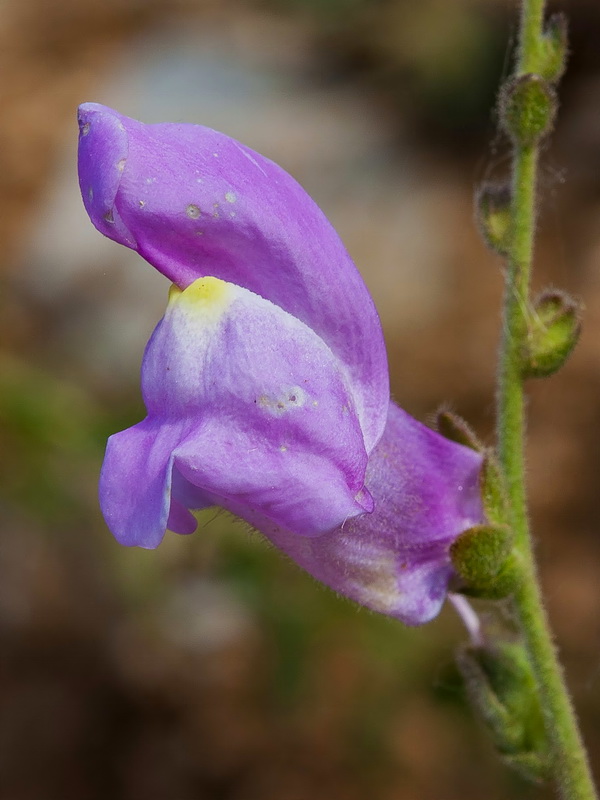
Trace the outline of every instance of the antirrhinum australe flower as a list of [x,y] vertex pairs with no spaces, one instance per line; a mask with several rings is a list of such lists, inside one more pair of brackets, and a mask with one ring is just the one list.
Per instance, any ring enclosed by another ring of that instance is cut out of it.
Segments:
[[122,544],[154,548],[168,530],[190,534],[197,526],[191,511],[219,505],[249,522],[317,579],[367,607],[417,625],[438,614],[453,574],[448,548],[462,531],[484,520],[478,482],[482,456],[431,431],[390,402],[386,354],[378,315],[361,277],[328,220],[295,180],[277,165],[225,135],[197,125],[168,123],[147,125],[90,102],[80,107],[79,174],[83,199],[93,224],[105,235],[135,250],[173,283],[166,312],[149,341],[142,364],[142,392],[147,411],[145,420],[109,439],[100,482],[100,503],[109,528]]

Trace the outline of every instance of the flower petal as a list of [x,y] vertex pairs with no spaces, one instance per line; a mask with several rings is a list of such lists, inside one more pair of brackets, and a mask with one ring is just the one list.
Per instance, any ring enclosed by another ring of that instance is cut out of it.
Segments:
[[366,485],[375,500],[375,512],[350,519],[338,529],[315,539],[300,539],[256,516],[248,520],[309,573],[338,592],[374,610],[397,618],[410,625],[423,624],[437,615],[445,599],[453,572],[449,556],[449,546],[460,533],[484,520],[479,487],[479,475],[482,459],[478,453],[447,440],[419,423],[393,404],[383,438],[370,457]]
[[144,397],[149,415],[144,422],[110,440],[102,476],[103,506],[110,526],[120,540],[156,547],[167,525],[172,477],[174,502],[171,506],[171,518],[182,532],[190,532],[178,504],[197,509],[195,493],[199,491],[200,505],[215,504],[234,509],[244,518],[255,513],[275,524],[302,536],[317,536],[372,508],[372,501],[364,486],[367,455],[352,396],[334,355],[323,341],[305,325],[264,298],[215,278],[202,278],[183,291],[172,290],[167,311],[148,344],[142,370]]
[[[118,115],[104,114],[96,114],[89,118],[84,114],[78,117],[80,132],[79,162],[80,184],[85,207],[96,228],[107,237],[127,246],[135,249],[135,239],[121,218],[115,204],[124,169],[127,162],[129,147],[129,137]],[[85,188],[81,179],[85,175]]]
[[379,319],[365,285],[337,235],[325,216],[297,182],[277,165],[230,138],[202,126],[169,123],[145,125],[98,104],[86,103],[80,107],[80,185],[85,206],[94,224],[103,233],[136,251],[182,288],[207,273],[234,282],[266,298],[308,325],[326,342],[341,363],[353,385],[356,412],[361,424],[368,453],[379,439],[385,425],[389,395],[386,357]]
[[99,493],[101,508],[109,529],[122,545],[155,548],[162,541],[166,528],[181,534],[191,534],[197,529],[197,521],[188,509],[197,510],[215,505],[215,499],[188,484],[175,467],[173,451],[189,429],[184,423],[164,424],[148,417],[142,422],[109,438],[100,478]]
[[100,478],[99,493],[101,508],[108,527],[120,543],[150,548],[157,546],[164,535],[171,503],[172,450],[182,434],[177,426],[162,426],[148,418],[135,426],[109,437]]

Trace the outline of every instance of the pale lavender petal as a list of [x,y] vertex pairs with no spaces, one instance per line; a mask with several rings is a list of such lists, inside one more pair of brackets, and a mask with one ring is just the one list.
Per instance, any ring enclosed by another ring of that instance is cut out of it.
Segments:
[[85,186],[80,182],[85,207],[96,228],[106,236],[122,244],[135,249],[136,243],[133,235],[126,227],[115,204],[129,150],[129,136],[118,115],[104,114],[95,114],[92,119],[83,114],[78,117],[80,131],[79,166],[80,177],[85,175]]
[[202,425],[196,435],[179,445],[174,452],[176,466],[188,481],[211,495],[220,506],[234,511],[246,519],[257,512],[276,524],[283,525],[297,537],[318,536],[351,518],[373,508],[371,497],[361,486],[349,487],[346,473],[333,460],[306,446],[300,435],[288,434],[284,440],[289,444],[277,446],[277,435],[263,438],[264,429],[256,419],[243,425],[218,414]]
[[[253,512],[301,536],[317,536],[374,507],[364,484],[367,456],[352,397],[337,361],[325,343],[307,326],[260,296],[212,277],[196,280],[186,291],[172,290],[166,314],[149,341],[142,366],[143,392],[149,416],[143,423],[111,439],[103,472],[102,489],[103,507],[113,533],[122,541],[156,547],[168,525],[183,533],[192,531],[192,522],[183,509],[215,504]],[[169,506],[172,478],[174,503]],[[140,532],[145,525],[151,529],[147,536]]]
[[461,619],[468,633],[472,646],[480,648],[484,646],[485,642],[485,635],[482,621],[466,596],[455,592],[448,592],[448,599]]
[[153,548],[162,540],[169,516],[171,501],[171,481],[173,457],[173,450],[182,435],[181,427],[177,425],[165,425],[147,418],[136,426],[111,436],[108,441],[100,479],[99,494],[101,508],[108,526],[115,537],[122,544]]
[[200,126],[170,123],[145,125],[98,104],[87,103],[80,107],[80,184],[84,203],[94,224],[102,233],[132,248],[183,289],[198,277],[211,274],[237,284],[265,297],[309,326],[326,342],[340,362],[352,384],[356,411],[369,453],[384,429],[389,398],[387,363],[379,319],[365,285],[337,235],[323,213],[292,177],[272,162],[225,135]]
[[479,487],[479,475],[482,459],[476,452],[447,440],[419,423],[393,404],[383,438],[370,457],[366,485],[375,500],[374,513],[350,519],[336,530],[316,539],[303,540],[257,516],[249,521],[261,530],[271,541],[316,578],[340,593],[376,611],[395,617],[410,625],[422,624],[437,615],[445,599],[453,572],[449,555],[449,546],[461,532],[484,520]]
[[99,493],[100,505],[107,524],[116,539],[123,545],[155,548],[162,541],[166,529],[182,534],[191,534],[197,529],[197,521],[189,509],[198,510],[215,505],[216,500],[195,487],[191,487],[174,466],[174,449],[190,432],[190,423],[184,420],[170,423],[148,417],[142,422],[109,438],[100,478]]
[[[191,534],[195,532],[197,528],[197,521],[193,514],[189,511],[187,507],[180,502],[172,495],[170,505],[169,514],[166,525],[169,530],[181,534]],[[204,506],[196,506],[194,503],[195,510]]]

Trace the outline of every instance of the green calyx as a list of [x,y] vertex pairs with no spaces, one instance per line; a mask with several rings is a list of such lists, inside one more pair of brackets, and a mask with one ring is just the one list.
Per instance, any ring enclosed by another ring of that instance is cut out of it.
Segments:
[[464,420],[448,411],[438,412],[437,423],[438,430],[449,439],[474,449],[484,455],[480,472],[480,485],[483,508],[487,523],[474,526],[462,532],[450,546],[450,557],[457,576],[455,590],[471,596],[492,599],[501,599],[513,593],[521,574],[519,556],[513,549],[513,534],[507,523],[509,515],[507,496],[502,473],[492,452],[486,450]]
[[511,594],[520,579],[520,563],[518,554],[513,550],[513,533],[507,522],[509,513],[507,497],[502,473],[495,458],[491,452],[487,452],[484,457],[480,473],[480,484],[483,507],[487,523],[475,526],[463,532],[451,545],[450,554],[453,566],[462,583],[457,589],[466,595],[491,599],[500,599]]
[[479,452],[483,451],[483,446],[475,434],[466,421],[459,416],[444,408],[438,411],[436,418],[436,429],[445,438]]
[[511,203],[512,199],[510,185],[506,183],[484,183],[477,191],[475,205],[479,229],[488,247],[500,255],[507,255],[510,251],[511,225]]
[[512,552],[513,536],[508,526],[488,524],[475,526],[463,532],[453,543],[450,548],[450,555],[453,566],[462,583],[457,587],[460,592],[471,596],[492,599],[500,599],[509,595],[513,592],[519,577],[518,560],[516,554]]
[[527,340],[522,369],[524,377],[545,377],[554,373],[563,365],[578,341],[581,327],[581,305],[567,294],[556,290],[548,290],[540,295],[534,304],[533,312],[529,315]]
[[519,147],[532,147],[551,132],[557,108],[557,102],[555,92],[550,83],[536,74],[525,74],[506,83],[501,90],[499,108],[502,125],[514,144]]
[[483,506],[486,518],[492,525],[503,526],[507,524],[509,516],[507,493],[502,472],[492,452],[486,452],[480,472],[480,483]]
[[464,648],[458,653],[457,663],[464,680],[469,698],[492,735],[496,747],[506,762],[530,780],[539,781],[547,777],[549,770],[547,737],[545,733],[543,716],[534,675],[524,648],[519,642],[493,641],[485,646]]

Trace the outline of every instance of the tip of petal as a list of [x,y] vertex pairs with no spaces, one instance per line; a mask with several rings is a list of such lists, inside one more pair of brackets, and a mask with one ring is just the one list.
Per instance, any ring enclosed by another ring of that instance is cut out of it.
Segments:
[[79,148],[78,163],[80,188],[85,207],[95,227],[106,236],[124,245],[135,248],[135,239],[123,222],[116,207],[116,199],[128,156],[128,135],[121,115],[111,109],[96,103],[84,103],[78,108],[79,138]]

